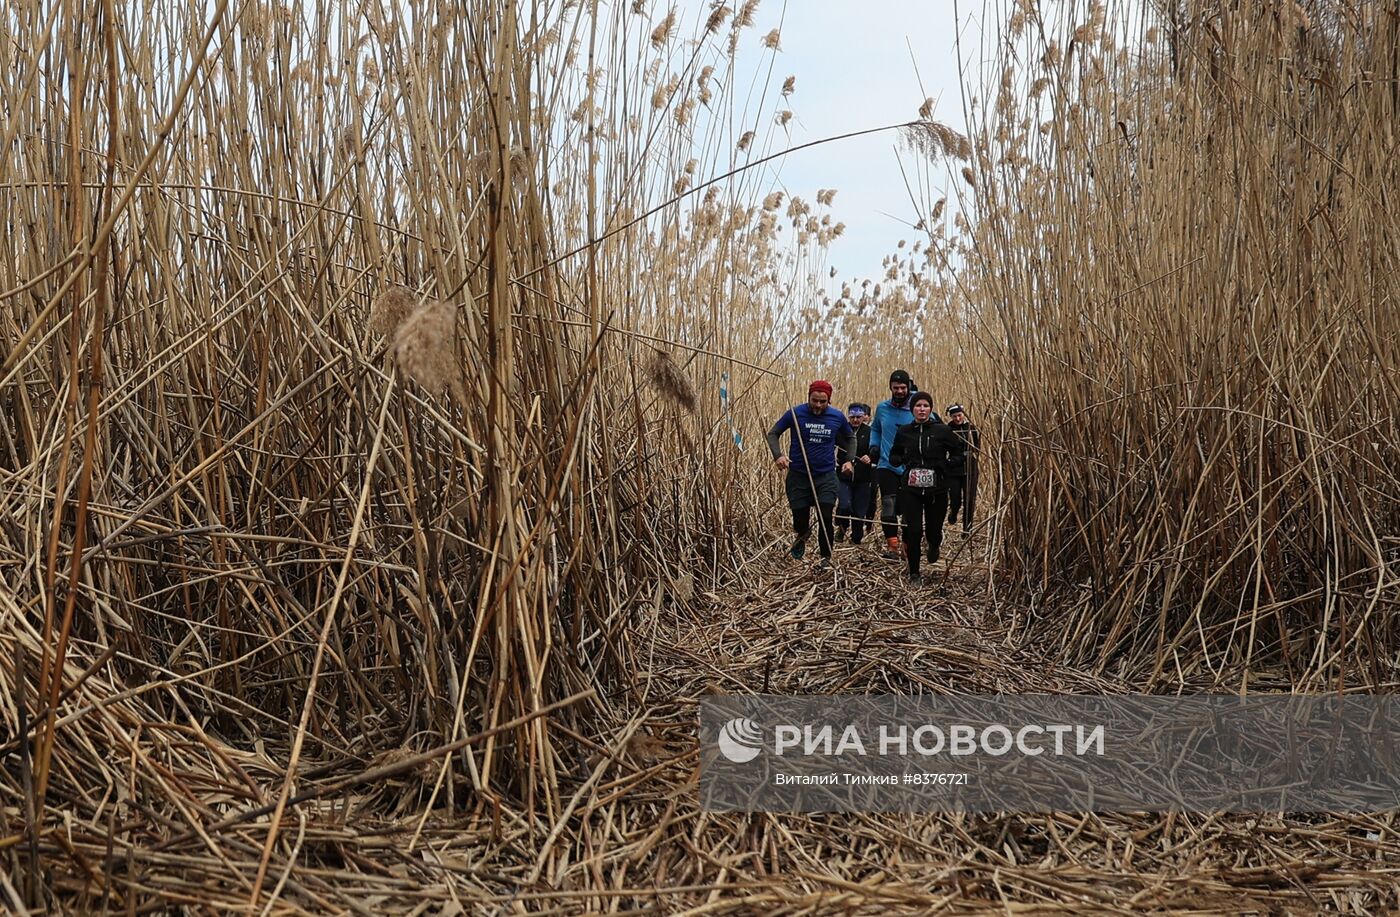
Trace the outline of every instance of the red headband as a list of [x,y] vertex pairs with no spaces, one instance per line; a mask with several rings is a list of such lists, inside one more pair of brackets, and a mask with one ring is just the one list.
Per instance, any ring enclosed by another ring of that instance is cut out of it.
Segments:
[[833,388],[831,384],[824,380],[817,380],[810,383],[808,390],[808,395],[819,391],[825,393],[830,398],[833,393]]

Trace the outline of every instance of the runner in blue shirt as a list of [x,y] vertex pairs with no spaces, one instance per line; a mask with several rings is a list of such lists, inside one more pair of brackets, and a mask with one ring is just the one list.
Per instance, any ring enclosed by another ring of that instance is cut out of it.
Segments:
[[[824,380],[816,380],[809,385],[807,402],[795,406],[784,413],[767,434],[767,441],[776,466],[787,470],[785,485],[787,497],[793,516],[793,530],[796,537],[789,554],[795,559],[803,558],[810,529],[810,510],[815,505],[818,509],[820,526],[819,531],[820,567],[827,567],[832,553],[833,517],[838,495],[838,481],[836,473],[836,450],[838,446],[850,453],[854,440],[854,431],[841,411],[830,407],[832,385]],[[787,456],[782,455],[781,436],[786,431],[792,431]],[[841,469],[849,474],[853,467],[848,461]]]
[[876,481],[880,497],[880,516],[887,545],[884,556],[900,560],[900,531],[897,499],[902,479],[902,468],[892,465],[889,458],[897,428],[913,421],[909,400],[913,386],[910,374],[901,368],[891,373],[889,380],[890,398],[877,404],[871,424],[870,444],[870,458],[877,460]]

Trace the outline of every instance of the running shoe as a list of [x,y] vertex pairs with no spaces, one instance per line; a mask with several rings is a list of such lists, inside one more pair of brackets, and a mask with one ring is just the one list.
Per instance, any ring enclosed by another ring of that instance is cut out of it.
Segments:
[[805,556],[806,542],[806,538],[797,538],[791,547],[789,552],[791,557],[796,560],[800,560]]

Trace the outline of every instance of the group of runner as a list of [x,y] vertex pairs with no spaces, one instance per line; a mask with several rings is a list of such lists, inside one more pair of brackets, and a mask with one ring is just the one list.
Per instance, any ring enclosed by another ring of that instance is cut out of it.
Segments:
[[[921,583],[920,561],[925,555],[930,563],[939,560],[945,521],[954,525],[961,511],[963,535],[971,531],[976,496],[980,434],[959,403],[947,406],[948,423],[934,410],[932,395],[919,390],[905,370],[895,370],[889,377],[890,397],[871,410],[867,403],[850,403],[845,414],[830,404],[834,389],[826,380],[814,380],[808,387],[808,400],[785,411],[766,436],[775,464],[786,471],[785,490],[792,513],[795,538],[789,552],[794,559],[803,559],[812,525],[812,509],[818,513],[819,566],[829,566],[834,541],[849,539],[860,545],[877,509],[886,542],[884,556],[906,562],[910,582]],[[787,455],[782,452],[783,433],[791,432]]]

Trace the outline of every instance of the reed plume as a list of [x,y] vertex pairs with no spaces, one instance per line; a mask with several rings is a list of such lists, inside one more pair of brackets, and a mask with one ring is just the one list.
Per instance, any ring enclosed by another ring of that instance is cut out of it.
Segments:
[[656,349],[648,366],[648,374],[653,385],[662,393],[688,410],[694,410],[698,403],[698,398],[691,382],[668,352]]
[[414,292],[403,286],[391,286],[380,293],[373,301],[367,325],[370,331],[383,337],[392,337],[397,330],[413,312],[418,299]]
[[905,126],[901,131],[901,135],[909,147],[930,158],[936,158],[943,156],[965,161],[970,159],[972,154],[971,144],[967,137],[945,124],[922,116],[923,110],[921,107],[921,120]]
[[428,391],[437,394],[450,390],[454,395],[461,395],[461,369],[457,346],[456,311],[450,303],[437,299],[429,299],[422,302],[398,328],[394,335],[392,353],[395,363],[404,374]]

